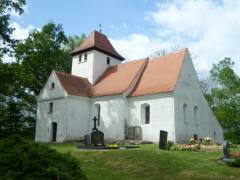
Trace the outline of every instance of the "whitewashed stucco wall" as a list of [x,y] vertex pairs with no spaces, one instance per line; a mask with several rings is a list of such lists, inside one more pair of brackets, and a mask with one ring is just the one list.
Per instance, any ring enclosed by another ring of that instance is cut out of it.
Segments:
[[[191,138],[193,134],[197,134],[201,138],[208,137],[214,138],[214,131],[217,133],[215,138],[218,142],[223,140],[223,132],[222,128],[219,124],[211,110],[209,106],[202,93],[197,77],[196,73],[194,69],[190,55],[187,52],[181,71],[179,79],[177,83],[176,89],[174,93],[175,105],[175,110],[176,142],[185,142]],[[186,112],[187,117],[186,122],[184,121],[183,108],[184,103],[187,105]],[[194,113],[194,106],[197,106],[198,110],[197,115],[197,123],[195,122]]]
[[[98,51],[94,50],[93,51],[94,56],[93,67],[93,83],[95,83],[95,82],[102,73],[110,66],[111,66],[121,63],[121,61],[115,58]],[[110,63],[108,66],[107,61],[107,57],[111,58],[110,59]]]
[[[71,74],[77,76],[79,76],[85,78],[89,78],[87,79],[91,82],[93,82],[93,70],[94,56],[94,52],[93,50],[91,51],[86,52],[87,54],[87,61],[85,62],[79,62],[79,55],[77,55],[73,56],[72,61],[72,65]],[[84,55],[85,53],[84,53],[80,55],[82,55],[82,60],[84,59]]]
[[[159,142],[160,129],[168,132],[168,140],[175,141],[174,116],[174,100],[171,93],[167,93],[165,94],[157,94],[144,96],[134,97],[129,98],[129,119],[128,124],[132,126],[141,126],[142,130],[142,136],[143,140],[147,140],[155,142]],[[141,117],[141,105],[146,103],[150,105],[150,124],[147,124],[143,125],[140,123]]]
[[[35,140],[38,141],[44,142],[48,142],[52,140],[52,133],[51,124],[52,122],[56,122],[57,124],[57,140],[58,142],[62,142],[65,138],[66,134],[67,118],[66,112],[64,115],[59,109],[65,109],[65,105],[64,105],[66,101],[65,99],[57,99],[53,100],[45,101],[38,102],[38,113],[36,129],[36,135]],[[52,102],[54,103],[53,109],[53,113],[49,113],[49,103]]]
[[[96,50],[92,50],[87,52],[87,61],[85,62],[79,62],[79,56],[80,54],[73,56],[72,61],[72,69],[71,74],[74,75],[86,78],[88,78],[89,82],[93,84],[95,83],[95,82],[98,78],[106,69],[107,67],[121,63],[121,61],[115,58]],[[110,59],[110,65],[107,64],[107,57],[111,58]],[[84,59],[84,55],[85,53],[82,53],[81,56],[82,56],[82,60]]]
[[119,140],[124,139],[125,133],[125,124],[127,120],[128,113],[128,106],[127,99],[120,95],[117,95],[113,96],[109,96],[103,97],[93,98],[91,104],[92,104],[91,109],[90,122],[89,127],[89,131],[92,129],[93,125],[93,120],[92,120],[94,116],[97,116],[95,108],[95,104],[100,104],[101,109],[100,120],[100,126],[98,127],[103,133],[104,131],[104,136],[106,140]]
[[73,96],[69,96],[67,97],[65,105],[66,105],[66,109],[60,109],[60,111],[67,113],[67,117],[66,119],[67,123],[66,130],[66,140],[71,139],[69,140],[78,139],[83,139],[85,134],[87,134],[89,129],[88,130],[88,125],[90,109],[90,102],[89,98],[83,97]]
[[[49,111],[49,103],[54,101],[55,102],[54,109],[59,108],[64,101],[67,96],[67,92],[63,89],[59,81],[56,76],[55,72],[53,71],[50,75],[42,90],[41,91],[39,97],[38,95],[37,114],[36,130],[35,139],[36,141],[47,142],[51,141],[51,122],[54,122],[57,118],[59,122],[59,117],[62,119],[61,115],[59,116],[59,113],[55,112],[54,114],[50,114]],[[51,83],[55,83],[55,88],[51,90]],[[57,128],[59,128],[60,132],[62,127],[61,125]],[[62,134],[61,132],[61,136],[62,138]],[[60,138],[60,133],[59,136]]]
[[[51,125],[53,121],[57,123],[57,142],[61,142],[65,140],[72,139],[81,139],[88,131],[88,124],[90,108],[89,98],[74,96],[67,95],[67,94],[61,85],[56,77],[54,71],[50,76],[41,93],[39,96],[38,101],[37,119],[35,141],[48,142],[52,140],[52,129]],[[53,104],[53,112],[49,114],[49,104],[51,101]],[[51,82],[55,82],[55,88],[51,90],[50,87]]]

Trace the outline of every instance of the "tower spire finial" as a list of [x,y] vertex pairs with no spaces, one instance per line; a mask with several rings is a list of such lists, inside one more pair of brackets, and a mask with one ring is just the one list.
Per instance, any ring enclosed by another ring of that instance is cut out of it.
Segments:
[[102,32],[102,28],[101,30],[102,25],[100,23],[99,26],[99,32]]

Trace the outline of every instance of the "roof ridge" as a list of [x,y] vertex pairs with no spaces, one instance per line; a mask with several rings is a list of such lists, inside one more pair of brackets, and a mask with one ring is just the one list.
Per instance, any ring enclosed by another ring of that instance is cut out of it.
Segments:
[[[126,97],[132,93],[137,85],[141,77],[147,66],[149,61],[149,57],[146,57],[144,60],[143,64],[141,66],[138,71],[135,75],[134,77],[125,91],[125,92],[122,93],[125,94]],[[132,88],[129,86],[133,85]],[[129,92],[126,91],[130,90],[129,91]]]
[[175,91],[176,87],[175,88],[176,83],[178,80],[181,68],[182,67],[185,56],[188,51],[188,49],[183,49],[181,50],[176,52],[170,53],[164,57],[160,57],[154,58],[154,60],[150,60],[145,70],[139,80],[139,82],[136,86],[136,87],[129,96],[132,97],[145,95],[150,94],[162,93]]
[[116,50],[113,46],[111,42],[110,41],[107,36],[102,33],[95,30],[94,31],[90,33],[90,34],[83,42],[78,48],[74,49],[71,53],[71,55],[76,55],[80,53],[83,53],[87,51],[93,50],[97,50],[101,52],[109,55],[116,58],[121,61],[124,60],[124,56],[123,58]]
[[188,51],[188,48],[185,48],[175,51],[170,52],[162,56],[159,56],[153,57],[149,60],[156,60],[154,59],[164,58],[172,55],[181,53],[185,51]]
[[102,75],[99,76],[95,82],[94,85],[96,85],[99,81],[102,76],[105,72],[111,68],[118,67],[119,66],[126,65],[132,63],[136,63],[140,61],[146,61],[144,60],[149,59],[149,57],[145,57],[147,58],[144,58],[136,60],[131,61],[118,64],[110,66],[107,68],[106,69],[102,74]]

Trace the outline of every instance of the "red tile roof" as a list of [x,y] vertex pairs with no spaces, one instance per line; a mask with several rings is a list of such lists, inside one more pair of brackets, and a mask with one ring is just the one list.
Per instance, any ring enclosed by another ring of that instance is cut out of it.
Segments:
[[103,73],[97,81],[94,86],[93,96],[104,96],[118,94],[124,93],[128,88],[135,77],[141,68],[143,66],[146,59],[140,59],[142,60],[131,61],[127,63],[124,63],[110,67]]
[[184,49],[176,53],[171,53],[167,55],[150,60],[137,85],[136,86],[134,91],[132,92],[130,96],[138,96],[150,94],[161,93],[171,92],[175,90],[175,86],[177,82],[181,69],[183,62],[187,49]]
[[[151,94],[171,92],[175,90],[175,88],[181,69],[185,55],[186,55],[187,49],[183,49],[183,50],[176,52],[160,57],[151,59],[152,60],[144,59],[131,61],[113,66],[109,67],[99,78],[94,86],[85,78],[83,78],[60,72],[56,72],[57,75],[61,83],[65,89],[69,94],[88,97],[107,96],[111,95],[122,94],[128,90],[134,80],[137,80],[135,86],[129,96],[133,97]],[[140,71],[141,75],[139,77],[138,75]]]
[[63,87],[69,94],[78,96],[89,97],[91,96],[91,90],[92,86],[88,80],[89,79],[79,77],[77,76],[72,75],[62,72],[55,71],[56,74],[59,80]]
[[90,50],[95,49],[107,54],[116,58],[120,60],[124,60],[124,59],[114,48],[111,43],[105,35],[97,31],[93,31],[84,41],[80,46],[80,47],[74,50],[71,54],[74,55],[85,52]]

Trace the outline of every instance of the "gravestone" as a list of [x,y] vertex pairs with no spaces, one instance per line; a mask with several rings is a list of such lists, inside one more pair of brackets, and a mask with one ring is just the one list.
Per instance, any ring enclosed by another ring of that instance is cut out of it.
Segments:
[[159,144],[159,148],[162,149],[166,149],[167,147],[167,140],[168,132],[166,131],[160,130]]
[[90,135],[88,134],[87,133],[84,137],[84,142],[85,146],[89,146],[91,144]]
[[93,131],[92,130],[91,137],[91,144],[95,145],[95,146],[99,145],[103,146],[104,144],[104,133],[97,129]]
[[193,136],[194,141],[198,141],[198,136],[199,135],[195,134]]
[[223,152],[224,156],[223,154],[223,159],[228,159],[229,157],[230,152],[229,148],[229,144],[228,141],[224,141],[223,146]]
[[96,117],[96,115],[93,119],[94,123],[94,127],[92,128],[91,137],[91,144],[95,145],[95,146],[99,145],[104,146],[104,133],[97,129],[96,125],[96,121],[98,120]]

